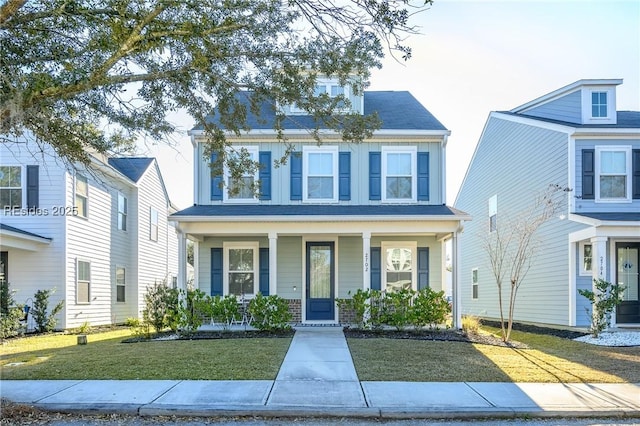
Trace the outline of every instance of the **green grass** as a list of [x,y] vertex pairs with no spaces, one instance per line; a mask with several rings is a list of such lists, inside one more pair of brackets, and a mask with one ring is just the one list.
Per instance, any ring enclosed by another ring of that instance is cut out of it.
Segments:
[[[81,346],[76,344],[76,336],[61,334],[12,339],[0,346],[0,372],[2,379],[150,379],[235,380],[274,380],[289,346],[291,338],[257,338],[235,339],[152,341],[133,343],[122,343],[123,339],[131,335],[127,329],[89,335],[89,344]],[[24,364],[10,366],[6,364],[20,362]]]
[[[449,381],[532,382],[556,383],[561,382],[624,383],[640,383],[640,347],[624,348],[601,347],[550,336],[513,331],[512,339],[526,344],[531,348],[526,350],[478,344],[391,339],[365,339],[349,338],[348,343],[359,378],[368,381]],[[497,331],[482,327],[486,331]]]

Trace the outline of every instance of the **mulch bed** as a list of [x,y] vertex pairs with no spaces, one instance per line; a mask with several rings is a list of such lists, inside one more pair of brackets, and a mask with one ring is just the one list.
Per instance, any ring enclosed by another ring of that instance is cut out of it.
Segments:
[[393,329],[373,330],[365,330],[346,327],[344,329],[345,338],[378,338],[401,339],[420,340],[474,343],[513,348],[518,349],[529,349],[528,345],[515,341],[505,342],[495,336],[486,334],[467,334],[462,331],[453,329],[433,330],[397,330]]
[[273,331],[247,330],[241,330],[199,331],[189,334],[183,334],[177,335],[172,332],[164,332],[153,335],[151,339],[147,339],[142,337],[133,337],[122,340],[122,343],[132,343],[152,341],[183,340],[200,340],[223,339],[256,338],[281,338],[292,337],[296,330],[290,329],[291,330]]
[[[559,329],[519,323],[514,323],[512,329],[519,331],[537,334],[550,335],[566,339],[573,339],[587,335],[588,333],[581,332],[573,330]],[[483,320],[481,324],[497,328],[500,328],[500,323],[497,321]]]

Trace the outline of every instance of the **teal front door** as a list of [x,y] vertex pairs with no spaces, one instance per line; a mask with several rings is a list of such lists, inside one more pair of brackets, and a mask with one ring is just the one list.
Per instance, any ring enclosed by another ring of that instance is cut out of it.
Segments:
[[306,298],[306,320],[334,320],[335,316],[335,257],[334,242],[307,242],[306,247],[306,279],[305,292]]

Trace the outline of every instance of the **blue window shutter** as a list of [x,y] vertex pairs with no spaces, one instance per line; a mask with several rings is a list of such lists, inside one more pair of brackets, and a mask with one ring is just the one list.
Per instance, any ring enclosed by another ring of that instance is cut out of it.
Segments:
[[347,201],[351,199],[350,193],[351,181],[350,177],[351,163],[351,152],[339,152],[339,199],[342,200],[347,200]]
[[582,149],[582,199],[594,199],[595,197],[595,149]]
[[[224,177],[220,174],[214,174],[215,170],[211,169],[211,189],[210,200],[223,200],[223,190],[221,185]],[[217,153],[211,153],[211,164],[213,164],[217,161],[218,155]]]
[[640,149],[634,149],[632,152],[632,199],[640,199]]
[[302,200],[302,152],[292,152],[290,159],[290,200]]
[[211,248],[211,296],[223,296],[223,248]]
[[417,199],[423,201],[429,201],[429,152],[417,152],[417,180]]
[[26,187],[27,193],[27,208],[39,208],[39,165],[28,165],[26,169],[27,174],[26,179],[27,183]]
[[381,290],[381,247],[370,247],[370,254],[371,258],[370,263],[370,288],[373,290]]
[[381,152],[369,152],[369,200],[381,200]]
[[269,295],[269,248],[259,248],[259,291],[262,295],[267,296]]
[[271,151],[260,151],[259,154],[260,172],[259,170],[260,190],[260,200],[271,200],[271,173],[272,169],[271,160]]
[[423,248],[419,247],[417,250],[418,254],[418,291],[429,287],[429,248]]

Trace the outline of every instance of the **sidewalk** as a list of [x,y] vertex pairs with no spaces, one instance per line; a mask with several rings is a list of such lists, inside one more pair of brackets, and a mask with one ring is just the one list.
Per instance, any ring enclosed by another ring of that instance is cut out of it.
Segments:
[[359,382],[342,330],[336,327],[301,327],[296,332],[276,380],[248,381],[128,380],[86,380],[0,381],[0,395],[14,402],[31,404],[51,411],[97,413],[125,413],[145,416],[166,415],[205,416],[271,416],[275,417],[306,416],[412,418],[552,417],[640,416],[640,384],[547,384],[529,383]]

